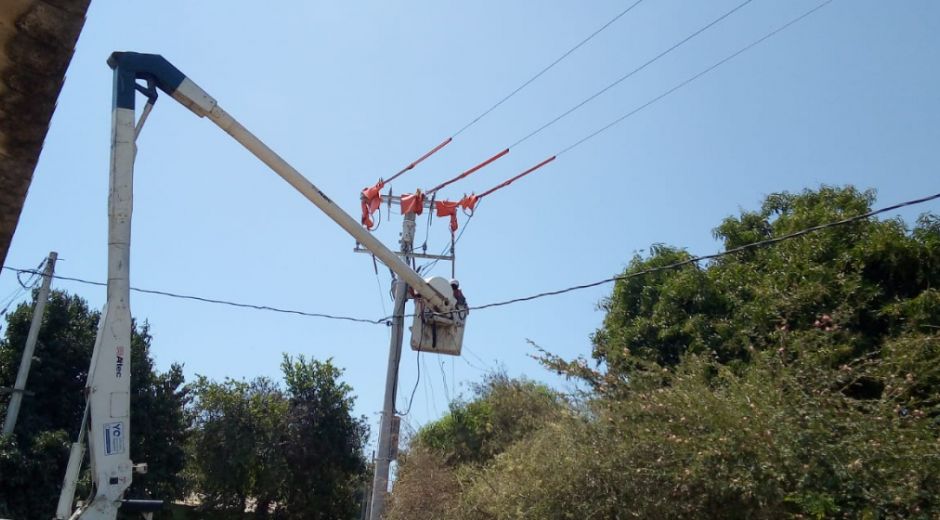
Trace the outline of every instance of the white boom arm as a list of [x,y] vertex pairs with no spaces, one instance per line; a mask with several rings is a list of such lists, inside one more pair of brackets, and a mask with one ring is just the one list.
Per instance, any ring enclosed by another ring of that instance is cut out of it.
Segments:
[[[114,52],[107,62],[114,71],[114,98],[112,121],[109,210],[109,234],[107,303],[101,319],[86,386],[88,404],[87,431],[84,424],[82,434],[87,434],[94,490],[90,501],[68,516],[81,463],[81,450],[74,447],[56,517],[89,520],[114,520],[119,508],[144,512],[155,505],[146,501],[124,500],[124,494],[132,480],[133,467],[130,457],[130,361],[131,317],[129,305],[129,271],[134,162],[136,154],[136,137],[160,89],[201,117],[207,117],[267,165],[388,266],[418,294],[436,313],[449,313],[455,310],[456,302],[431,285],[289,164],[222,109],[215,100],[161,56],[128,52]],[[135,122],[135,104],[137,91],[149,97],[139,123]],[[459,322],[462,337],[463,318],[439,317],[440,323]]]

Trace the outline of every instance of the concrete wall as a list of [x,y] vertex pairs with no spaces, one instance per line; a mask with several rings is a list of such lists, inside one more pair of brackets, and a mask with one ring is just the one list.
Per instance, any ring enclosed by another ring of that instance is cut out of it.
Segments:
[[0,0],[0,266],[4,263],[49,125],[75,45],[83,25],[90,0]]

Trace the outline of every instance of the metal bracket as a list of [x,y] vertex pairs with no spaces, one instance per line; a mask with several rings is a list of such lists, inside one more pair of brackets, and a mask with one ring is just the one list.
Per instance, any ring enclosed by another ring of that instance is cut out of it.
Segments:
[[[428,254],[413,252],[403,253],[405,252],[399,252],[396,254],[403,255],[407,254],[412,257],[416,258],[427,259],[444,260],[453,261],[455,256],[451,255],[438,255]],[[367,249],[357,246],[352,250],[357,253],[374,254]]]
[[135,142],[139,135],[158,97],[158,93],[155,82],[152,78],[147,78],[147,86],[145,87],[135,81],[134,85],[136,90],[146,96],[148,100],[142,111],[142,113],[135,127]]

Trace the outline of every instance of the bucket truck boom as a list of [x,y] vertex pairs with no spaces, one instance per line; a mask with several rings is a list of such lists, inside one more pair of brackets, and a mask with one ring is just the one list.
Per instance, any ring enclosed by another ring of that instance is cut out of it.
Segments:
[[[134,162],[136,154],[136,139],[161,90],[199,116],[208,118],[256,156],[383,262],[416,292],[421,311],[416,313],[414,331],[421,336],[417,342],[450,353],[459,353],[466,314],[459,309],[449,285],[424,279],[295,169],[220,107],[214,99],[160,55],[116,51],[107,61],[114,72],[109,197],[108,267],[107,302],[103,311],[86,384],[87,410],[78,442],[72,450],[57,513],[58,519],[113,520],[119,508],[144,512],[154,509],[156,501],[124,500],[124,494],[131,482],[135,467],[130,460],[130,362],[131,315],[129,304],[129,271]],[[83,437],[88,440],[93,489],[88,501],[72,513],[75,485],[83,456]],[[137,121],[135,105],[138,91],[148,98]]]

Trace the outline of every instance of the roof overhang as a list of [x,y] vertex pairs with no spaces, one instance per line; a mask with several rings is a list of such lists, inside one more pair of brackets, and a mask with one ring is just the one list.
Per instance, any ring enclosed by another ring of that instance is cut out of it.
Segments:
[[42,147],[64,78],[86,15],[90,0],[3,0],[0,4],[0,266],[4,263]]

